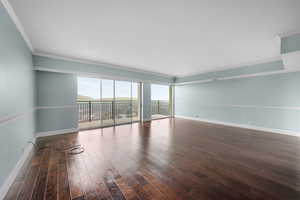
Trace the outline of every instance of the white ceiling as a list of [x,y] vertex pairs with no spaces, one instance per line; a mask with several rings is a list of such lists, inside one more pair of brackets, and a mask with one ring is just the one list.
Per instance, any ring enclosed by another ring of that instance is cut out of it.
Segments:
[[229,68],[241,64],[279,56],[279,46],[275,35],[300,28],[300,0],[228,0],[224,1],[216,0],[118,0],[14,0],[10,1],[24,28],[36,52],[87,60],[111,63],[148,71],[157,72],[174,76],[183,76]]

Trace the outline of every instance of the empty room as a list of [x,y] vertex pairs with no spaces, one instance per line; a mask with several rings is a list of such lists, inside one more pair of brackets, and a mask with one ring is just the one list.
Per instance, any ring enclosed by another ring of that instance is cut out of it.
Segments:
[[222,200],[300,200],[300,0],[230,0],[226,1],[210,0],[173,0],[157,1],[133,0],[129,1],[79,0],[0,0],[0,200]]

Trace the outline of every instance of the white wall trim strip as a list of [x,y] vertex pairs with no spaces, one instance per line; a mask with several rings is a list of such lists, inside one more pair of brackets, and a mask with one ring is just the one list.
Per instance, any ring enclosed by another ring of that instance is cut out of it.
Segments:
[[77,105],[68,105],[64,106],[42,106],[36,107],[26,112],[21,113],[17,113],[11,114],[4,116],[0,117],[0,125],[2,125],[15,120],[20,118],[23,117],[28,114],[37,111],[35,110],[51,109],[55,109],[72,108],[77,108]]
[[31,51],[32,52],[34,52],[34,49],[29,39],[29,38],[26,33],[24,28],[16,14],[14,10],[9,1],[10,0],[1,0],[2,3],[4,7],[7,11],[10,17],[15,24],[18,30],[25,41],[27,45]]
[[1,117],[0,118],[0,125],[2,125],[15,120],[25,116],[26,115],[35,111],[35,108],[32,109],[26,112],[21,113],[17,113],[8,115]]
[[294,106],[296,107],[279,106],[266,106],[250,105],[242,105],[226,104],[202,104],[201,106],[201,104],[198,106],[207,107],[230,107],[243,108],[247,108],[264,109],[274,109],[291,110],[300,110],[300,107]]
[[187,117],[188,116],[175,115],[176,118],[188,119],[189,120],[200,121],[202,122],[215,124],[227,126],[233,127],[242,128],[248,129],[274,133],[286,135],[295,136],[300,137],[300,132],[288,130],[276,129],[269,128],[256,126],[250,125],[241,124],[226,122],[214,120],[205,119],[201,118]]
[[36,137],[38,138],[42,137],[51,136],[63,134],[77,132],[80,130],[77,128],[73,128],[71,129],[66,129],[51,131],[44,132],[40,132],[36,133]]
[[[14,182],[17,176],[25,163],[30,157],[34,149],[33,145],[32,144],[28,144],[24,150],[23,154],[22,155],[15,166],[10,173],[2,185],[2,186],[0,189],[0,199],[4,199],[5,196]],[[35,140],[34,141],[35,143]]]

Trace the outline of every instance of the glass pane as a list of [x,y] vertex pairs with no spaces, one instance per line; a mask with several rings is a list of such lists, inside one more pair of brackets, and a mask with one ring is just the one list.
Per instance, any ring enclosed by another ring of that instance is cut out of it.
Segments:
[[78,77],[77,82],[78,80],[78,95],[77,99],[79,112],[79,128],[88,128],[97,127],[101,126],[100,115],[100,79],[82,77]]
[[151,87],[151,101],[152,119],[154,119],[166,117],[170,115],[169,102],[169,89],[170,87],[166,85],[160,85],[152,84]]
[[132,85],[132,121],[139,121],[140,117],[139,119],[139,112],[140,114],[139,109],[139,83],[137,83],[133,82]]
[[116,124],[119,124],[131,122],[132,109],[131,108],[131,82],[123,81],[115,81],[115,114]]
[[114,125],[113,109],[114,93],[114,81],[112,80],[101,80],[102,84],[101,83],[102,87],[101,92],[102,90],[101,108],[102,126],[105,126]]

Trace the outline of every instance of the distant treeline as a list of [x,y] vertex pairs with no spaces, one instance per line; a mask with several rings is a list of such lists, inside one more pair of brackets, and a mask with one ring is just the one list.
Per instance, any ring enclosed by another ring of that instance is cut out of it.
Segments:
[[[115,99],[113,98],[109,98],[95,99],[91,97],[79,95],[78,94],[77,101],[112,101]],[[132,99],[129,97],[116,97],[115,100],[119,101],[124,100],[122,101],[133,100],[137,100],[137,98],[132,98]]]

